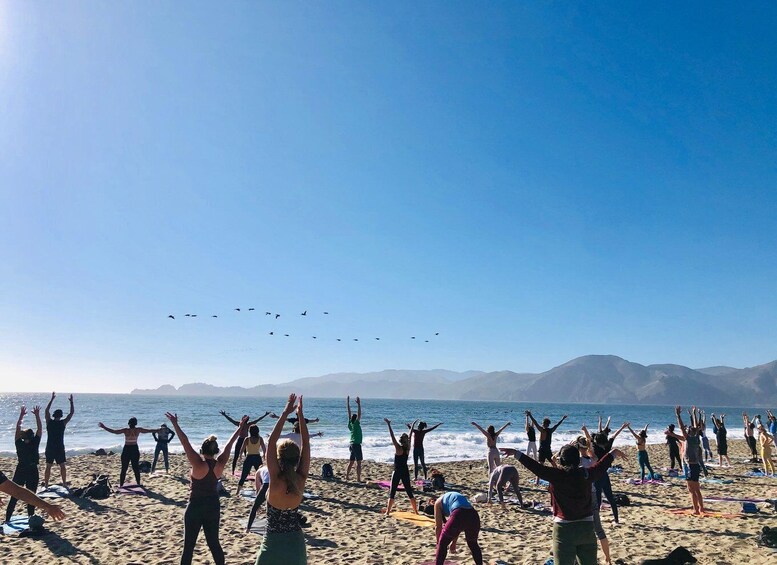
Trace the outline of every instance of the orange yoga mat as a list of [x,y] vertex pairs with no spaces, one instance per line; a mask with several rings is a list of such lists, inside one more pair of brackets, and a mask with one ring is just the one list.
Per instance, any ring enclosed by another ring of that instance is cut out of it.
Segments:
[[390,517],[400,520],[406,521],[418,526],[434,527],[436,523],[434,519],[424,514],[417,514],[410,512],[400,511],[390,513]]

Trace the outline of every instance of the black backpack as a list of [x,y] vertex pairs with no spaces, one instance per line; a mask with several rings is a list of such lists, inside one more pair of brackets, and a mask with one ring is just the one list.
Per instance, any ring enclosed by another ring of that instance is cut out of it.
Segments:
[[100,476],[93,475],[93,479],[88,486],[84,488],[80,495],[82,498],[103,499],[110,497],[112,490],[108,475],[98,475]]
[[142,473],[150,473],[151,471],[152,466],[151,462],[147,461],[141,461],[139,464],[139,471]]
[[777,529],[772,529],[767,526],[764,526],[761,533],[756,536],[756,541],[759,546],[761,546],[773,548],[777,548]]
[[619,493],[614,495],[614,499],[615,503],[619,506],[630,506],[630,501],[627,495]]
[[324,463],[322,466],[321,470],[321,474],[322,478],[329,479],[334,477],[333,469],[330,463]]

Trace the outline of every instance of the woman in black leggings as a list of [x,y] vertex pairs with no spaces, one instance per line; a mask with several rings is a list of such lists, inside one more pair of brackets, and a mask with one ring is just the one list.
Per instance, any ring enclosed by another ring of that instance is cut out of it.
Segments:
[[220,508],[218,489],[218,482],[229,460],[231,449],[238,436],[246,433],[248,417],[244,417],[231,437],[220,456],[216,459],[219,449],[216,436],[212,435],[205,439],[198,454],[191,445],[186,435],[179,426],[177,414],[166,413],[183,447],[188,460],[192,466],[190,498],[184,514],[185,537],[181,565],[191,565],[194,551],[200,529],[204,530],[207,543],[216,565],[225,565],[225,556],[219,540]]
[[[248,427],[238,438],[235,445],[234,457],[232,463],[232,473],[234,476],[236,467],[242,451],[243,443],[246,437]],[[220,410],[220,414],[237,427],[241,422],[232,418],[224,410]],[[251,426],[256,424],[267,416],[271,414],[268,410],[265,414],[259,417],[254,420],[248,421],[247,425]],[[248,415],[244,415],[242,419],[247,419]]]
[[136,480],[136,485],[141,485],[139,462],[140,454],[138,446],[138,438],[141,433],[161,433],[162,429],[155,429],[137,428],[137,418],[133,417],[128,420],[128,427],[119,429],[113,429],[106,426],[100,421],[99,427],[110,433],[125,436],[125,443],[121,455],[121,469],[119,487],[123,486],[125,481],[129,465],[131,464]]
[[[391,487],[385,515],[387,518],[391,511],[394,501],[394,499],[400,480],[410,500],[414,513],[418,514],[417,505],[413,492],[408,465],[408,458],[410,450],[410,436],[404,432],[400,437],[399,441],[396,440],[390,421],[387,417],[383,419],[387,423],[391,439],[395,447],[394,468],[392,475]],[[411,424],[410,433],[413,433],[417,420]]]

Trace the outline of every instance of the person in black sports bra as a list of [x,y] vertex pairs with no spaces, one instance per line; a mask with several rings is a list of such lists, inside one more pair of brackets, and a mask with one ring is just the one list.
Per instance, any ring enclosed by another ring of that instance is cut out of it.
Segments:
[[167,412],[166,416],[170,421],[183,447],[188,460],[192,464],[190,497],[184,515],[185,532],[183,553],[180,561],[181,565],[190,565],[192,562],[194,550],[200,530],[204,530],[207,543],[216,565],[225,565],[225,556],[219,540],[220,508],[218,489],[218,483],[229,460],[232,446],[240,435],[246,433],[248,417],[244,416],[219,457],[215,457],[220,452],[216,436],[212,435],[205,439],[198,454],[191,445],[187,435],[179,427],[177,414]]
[[675,433],[675,424],[670,424],[665,432],[666,442],[668,447],[670,462],[670,469],[675,469],[675,460],[677,463],[677,467],[682,469],[682,464],[679,447],[679,442],[682,438]]
[[410,435],[403,433],[398,441],[395,437],[393,430],[391,426],[391,422],[388,418],[384,418],[389,430],[390,436],[395,449],[394,462],[394,469],[392,476],[391,487],[384,517],[388,517],[394,504],[394,499],[398,486],[401,481],[410,500],[414,513],[418,515],[417,503],[414,497],[408,466],[408,458],[410,450],[410,436],[413,434],[417,420],[412,423],[410,431]]

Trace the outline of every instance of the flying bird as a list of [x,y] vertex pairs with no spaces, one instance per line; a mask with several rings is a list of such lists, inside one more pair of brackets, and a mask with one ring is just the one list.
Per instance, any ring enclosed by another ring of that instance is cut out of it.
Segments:
[[343,341],[339,338],[337,338],[337,340],[338,342]]
[[191,317],[198,317],[196,316],[198,315],[195,314],[191,315]]
[[360,341],[356,338],[354,338],[353,341]]
[[168,318],[172,319],[176,319],[175,318],[173,315],[168,315]]
[[277,320],[280,316],[280,314],[275,314],[275,319]]
[[274,335],[274,332],[270,331],[272,332],[269,332],[269,335],[272,335],[270,336]]
[[312,336],[312,339],[317,339],[317,337],[316,336]]
[[438,332],[433,335],[437,336],[439,335],[439,332]]
[[253,311],[256,309],[254,308],[249,308],[248,311]]
[[215,315],[212,315],[212,318],[216,318],[219,316]]
[[425,340],[425,343],[429,343],[429,340]]
[[265,312],[265,315],[271,315],[271,312]]
[[285,337],[289,337],[289,334],[284,334]]
[[376,337],[375,340],[380,340],[380,338],[378,337]]
[[412,337],[410,338],[414,340],[417,338],[414,336]]
[[325,312],[327,311],[323,312],[323,314],[328,315],[329,313],[330,312]]
[[192,314],[187,314],[189,313],[185,314],[185,317],[190,317],[191,315]]
[[240,308],[236,308],[233,310],[240,312],[241,311]]
[[301,313],[301,316],[305,316],[307,315],[307,311],[305,311]]

